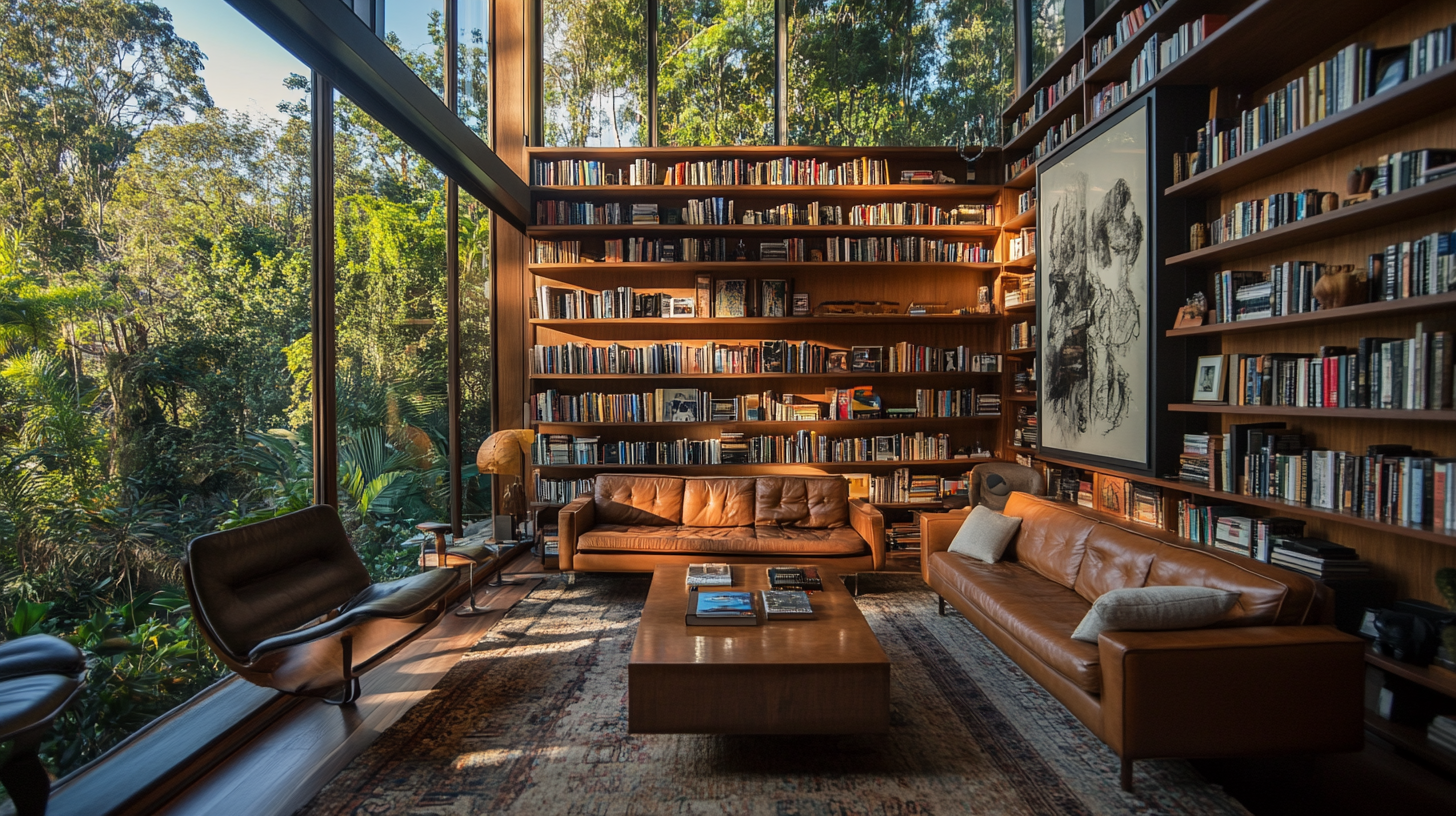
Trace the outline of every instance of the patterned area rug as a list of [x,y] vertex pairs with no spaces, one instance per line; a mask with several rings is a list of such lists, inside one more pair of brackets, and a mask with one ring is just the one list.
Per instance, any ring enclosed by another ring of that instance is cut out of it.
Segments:
[[1117,757],[956,613],[938,617],[934,595],[914,576],[868,576],[859,604],[893,663],[892,731],[885,735],[841,737],[765,737],[627,734],[626,680],[635,627],[649,585],[648,576],[581,576],[574,587],[552,578],[521,603],[422,701],[303,808],[300,814],[408,814],[629,815],[932,816],[939,814],[1247,814],[1240,805],[1180,761],[1137,762],[1136,795],[1119,790]]

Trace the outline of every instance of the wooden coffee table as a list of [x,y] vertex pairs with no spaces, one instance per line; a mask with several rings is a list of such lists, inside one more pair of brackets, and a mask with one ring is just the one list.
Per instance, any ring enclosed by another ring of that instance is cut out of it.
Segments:
[[[825,589],[810,596],[817,619],[796,621],[764,620],[757,626],[688,626],[684,621],[688,594],[685,565],[661,565],[655,569],[648,598],[644,607],[628,669],[629,731],[633,733],[805,734],[886,732],[889,728],[890,662],[837,573],[820,566]],[[754,591],[767,588],[766,565],[733,564],[733,590]]]

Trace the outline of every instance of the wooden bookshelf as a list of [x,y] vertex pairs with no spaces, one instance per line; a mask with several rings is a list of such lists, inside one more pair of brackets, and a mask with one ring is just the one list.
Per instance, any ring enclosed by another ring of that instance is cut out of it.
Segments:
[[1367,710],[1364,715],[1365,726],[1368,731],[1394,744],[1401,749],[1414,755],[1422,761],[1441,769],[1447,774],[1456,775],[1456,754],[1430,742],[1424,728],[1392,722],[1381,717],[1375,712]]
[[1430,312],[1442,312],[1456,307],[1456,291],[1442,294],[1373,302],[1341,308],[1252,320],[1209,324],[1203,326],[1166,330],[1166,336],[1185,336],[1218,335],[1287,330],[1292,328],[1349,321],[1391,317]]
[[[721,279],[791,279],[794,293],[809,293],[812,303],[847,300],[899,302],[899,313],[802,317],[563,319],[522,319],[520,401],[549,388],[568,396],[600,391],[635,393],[665,387],[697,388],[720,397],[763,391],[822,395],[827,387],[872,385],[887,407],[914,407],[917,388],[975,389],[977,393],[1004,393],[1005,370],[993,372],[890,372],[590,374],[532,373],[532,345],[723,341],[746,344],[767,340],[809,341],[834,348],[907,342],[932,347],[966,346],[1005,357],[1007,315],[975,313],[978,286],[987,286],[991,304],[998,304],[1005,263],[765,261],[665,262],[524,264],[526,292],[544,285],[593,290],[629,286],[640,293],[659,292],[692,297],[695,274]],[[676,185],[532,186],[533,200],[651,203],[677,208],[690,198],[731,197],[739,212],[784,203],[924,202],[944,206],[995,203],[1001,216],[1014,209],[1015,196],[998,183],[922,185]],[[867,437],[905,433],[947,434],[951,450],[982,444],[999,455],[1005,405],[997,415],[863,420],[608,423],[527,421],[542,433],[600,438],[605,443],[717,439],[720,432],[787,434],[808,431],[828,437]],[[582,250],[592,256],[611,238],[730,238],[729,255],[740,238],[756,251],[755,239],[801,238],[807,250],[824,249],[826,238],[921,236],[976,243],[1004,259],[1009,225],[748,225],[741,224],[557,225],[528,227],[526,237],[545,240],[582,240]],[[674,162],[731,159],[761,161],[789,157],[842,161],[867,157],[886,161],[891,179],[906,169],[938,170],[960,182],[968,168],[957,151],[947,148],[761,148],[528,149],[531,160],[583,159],[604,162],[611,171],[642,158],[657,163],[658,181]],[[887,472],[900,468],[946,476],[991,459],[922,460],[690,465],[581,464],[532,466],[542,477],[576,479],[607,471],[734,474]],[[965,307],[967,314],[909,315],[902,312],[914,302],[944,302],[954,312]],[[975,170],[978,178],[994,179],[1002,158],[995,148],[988,150]]]
[[[1083,106],[1083,83],[1079,82],[1070,89],[1065,96],[1060,99],[1039,117],[1031,122],[1014,137],[1004,144],[1003,149],[1007,151],[1027,150],[1035,146],[1044,136],[1050,128],[1059,125],[1075,113],[1080,113]],[[1061,76],[1065,76],[1070,71],[1071,65],[1069,62]]]
[[1035,203],[1029,209],[1006,220],[1003,226],[1007,231],[1018,231],[1024,228],[1036,226],[1037,210]]
[[1354,420],[1369,420],[1436,422],[1456,422],[1456,410],[1419,410],[1319,407],[1245,405],[1230,405],[1222,403],[1169,404],[1170,411],[1217,414],[1332,418]]

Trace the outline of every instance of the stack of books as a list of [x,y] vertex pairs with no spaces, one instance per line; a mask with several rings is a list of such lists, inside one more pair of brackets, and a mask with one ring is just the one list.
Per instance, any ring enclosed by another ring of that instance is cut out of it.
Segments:
[[1220,517],[1217,521],[1215,532],[1214,548],[1249,557],[1253,556],[1253,519],[1247,517],[1230,515]]
[[887,532],[887,543],[890,550],[907,550],[918,551],[921,547],[921,540],[918,519],[914,519],[910,521],[892,523],[890,528]]
[[686,583],[688,587],[707,586],[732,586],[731,568],[729,564],[723,563],[703,563],[701,564],[689,564],[686,576]]
[[722,431],[719,436],[720,452],[719,456],[721,464],[747,464],[751,462],[751,450],[743,432],[736,432]]
[[1369,575],[1369,563],[1359,559],[1358,554],[1354,549],[1321,539],[1305,537],[1295,538],[1275,537],[1271,557],[1272,563],[1315,578],[1360,577]]
[[1220,480],[1218,463],[1222,454],[1223,442],[1221,435],[1211,434],[1184,434],[1184,451],[1180,456],[1180,479],[1214,489],[1224,489]]
[[912,475],[910,481],[908,502],[913,503],[932,503],[940,501],[940,476],[933,475]]
[[1133,483],[1132,487],[1131,510],[1131,521],[1157,527],[1161,529],[1165,522],[1161,487],[1137,483]]
[[1450,715],[1437,715],[1427,727],[1427,739],[1434,746],[1456,754],[1456,716]]
[[901,170],[901,184],[923,184],[954,183],[954,179],[938,170]]

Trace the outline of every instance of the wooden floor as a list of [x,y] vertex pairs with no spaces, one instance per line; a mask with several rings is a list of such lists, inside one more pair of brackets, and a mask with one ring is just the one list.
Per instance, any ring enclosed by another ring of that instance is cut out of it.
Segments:
[[[250,816],[290,816],[423,697],[506,612],[540,583],[540,579],[527,577],[518,584],[492,589],[482,585],[476,588],[477,603],[491,613],[474,617],[447,616],[437,627],[361,679],[364,694],[354,707],[331,706],[314,700],[305,701],[157,813],[169,816],[246,813]],[[538,572],[539,563],[525,554],[507,566],[507,580],[512,572]]]

